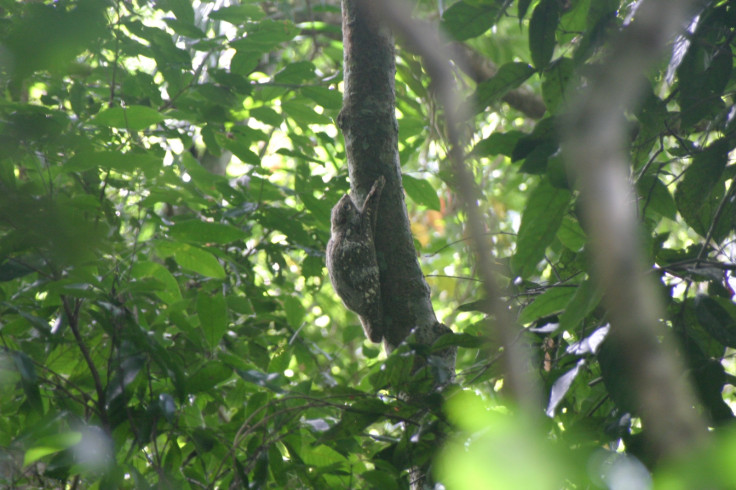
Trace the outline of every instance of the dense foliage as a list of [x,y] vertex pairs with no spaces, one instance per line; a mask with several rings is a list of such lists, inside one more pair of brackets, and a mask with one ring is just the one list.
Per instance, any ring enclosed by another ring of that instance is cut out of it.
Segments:
[[[499,66],[491,79],[480,68],[457,72],[458,83],[475,101],[468,163],[475,174],[508,301],[518,321],[519,342],[533,346],[532,366],[547,401],[545,420],[526,422],[504,399],[502,351],[474,272],[446,156],[442,112],[419,58],[407,45],[397,47],[397,108],[403,178],[417,248],[440,319],[457,333],[429,349],[409,342],[388,356],[365,339],[357,318],[336,299],[323,265],[331,208],[348,189],[343,143],[333,123],[341,107],[342,51],[339,3],[292,0],[221,2],[178,0],[69,0],[30,2],[0,1],[0,486],[6,487],[347,488],[405,488],[410,468],[436,461],[435,474],[451,488],[547,488],[605,486],[621,475],[647,486],[653,459],[640,444],[642,429],[617,348],[606,343],[607,319],[591,275],[579,205],[559,152],[558,121],[591,68],[605,61],[609,37],[628,24],[636,2],[609,0],[460,0],[439,13],[434,2],[417,2],[415,16],[438,23],[476,63]],[[672,48],[672,55],[649,73],[640,109],[629,115],[631,170],[646,252],[668,311],[667,325],[674,333],[710,426],[727,435],[691,466],[655,471],[653,481],[688,488],[688,477],[723,487],[736,484],[731,462],[736,440],[728,437],[734,379],[736,256],[736,187],[730,154],[736,145],[733,56],[736,15],[734,2],[709,0]],[[439,394],[432,388],[443,373],[432,361],[432,353],[449,344],[460,345],[456,380]],[[411,370],[416,355],[429,360],[420,371]],[[544,117],[523,108],[544,102]]]

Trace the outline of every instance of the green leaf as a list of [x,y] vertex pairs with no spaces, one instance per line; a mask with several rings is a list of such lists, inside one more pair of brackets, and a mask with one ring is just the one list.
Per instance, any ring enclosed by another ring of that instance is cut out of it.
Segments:
[[195,220],[190,220],[177,223],[169,227],[169,233],[172,238],[179,240],[205,244],[209,243],[226,244],[247,238],[248,234],[232,225]]
[[511,266],[515,274],[523,278],[528,277],[536,271],[537,265],[543,258],[546,248],[553,240],[561,224],[572,197],[569,191],[554,188],[544,179],[530,194],[523,213],[518,235],[516,252],[511,260]]
[[201,290],[197,296],[197,312],[200,322],[200,326],[204,333],[204,337],[208,344],[210,349],[214,349],[219,343],[227,329],[228,323],[227,305],[224,296],[219,292],[212,294]]
[[100,112],[93,118],[92,122],[97,125],[116,128],[124,128],[133,131],[140,131],[163,121],[166,118],[156,110],[146,106],[134,105],[125,108],[121,107],[115,107],[104,110]]
[[556,43],[555,40],[555,32],[560,19],[559,0],[541,0],[533,11],[529,26],[529,44],[533,63],[536,69],[540,71],[544,70],[547,66],[552,57]]
[[215,256],[205,250],[184,244],[179,244],[173,254],[176,261],[182,268],[195,272],[204,276],[211,277],[217,279],[224,279],[226,276],[224,269]]
[[526,80],[534,74],[535,70],[531,66],[526,63],[518,62],[511,62],[501,66],[496,74],[492,77],[479,83],[477,87],[475,96],[478,102],[478,110],[481,111],[503,97],[507,93],[521,85]]
[[283,118],[281,115],[271,108],[266,106],[257,107],[250,110],[250,115],[257,120],[264,123],[272,126],[277,127],[283,122]]
[[315,67],[313,63],[306,61],[300,61],[302,62],[290,63],[288,64],[273,76],[276,83],[296,85],[315,78]]
[[287,321],[292,328],[299,328],[303,323],[306,311],[300,300],[292,296],[287,296],[283,300]]
[[0,266],[0,282],[6,282],[21,277],[23,277],[31,273],[35,272],[35,269],[26,265],[23,262],[15,260],[4,260]]
[[173,304],[182,299],[181,292],[178,284],[176,280],[166,267],[156,262],[142,261],[134,264],[131,270],[131,279],[153,278],[162,284],[163,289],[155,291],[155,294],[162,300],[168,304]]
[[190,394],[196,394],[210,389],[214,387],[218,384],[228,379],[233,373],[232,369],[220,362],[208,362],[191,376],[187,381],[187,388]]
[[176,19],[166,18],[168,19],[164,19],[167,25],[179,35],[195,39],[201,39],[206,38],[206,34],[200,29],[193,24]]
[[83,151],[76,154],[65,163],[63,169],[67,172],[83,172],[97,168],[114,171],[125,174],[132,174],[141,169],[147,176],[152,177],[159,173],[163,164],[162,159],[150,153],[139,153],[129,152],[125,153],[113,151]]
[[246,37],[231,42],[230,46],[239,52],[246,53],[267,53],[282,43],[292,40],[299,32],[298,28],[288,21],[277,21],[266,19],[259,22],[248,25],[248,33]]
[[542,141],[532,149],[530,153],[527,155],[519,169],[520,172],[531,174],[542,174],[546,172],[550,157],[557,151],[558,147],[557,143],[553,141]]
[[402,174],[402,183],[407,193],[417,204],[424,205],[433,210],[440,210],[440,201],[437,192],[427,180],[418,179],[406,174]]
[[565,216],[562,221],[557,233],[557,237],[563,245],[572,251],[577,252],[581,251],[587,242],[587,237],[577,220],[569,216]]
[[566,97],[571,91],[573,77],[575,70],[574,62],[569,58],[563,57],[558,59],[545,71],[544,78],[542,85],[542,96],[549,113],[554,114],[564,107],[566,101]]
[[[723,103],[721,97],[730,79],[733,64],[730,46],[719,46],[712,48],[705,48],[702,43],[697,41],[690,44],[689,49],[677,71],[680,87],[678,93],[681,110],[682,125],[688,127],[711,115],[722,107]],[[706,49],[715,49],[715,55]]]
[[492,27],[498,14],[498,7],[494,4],[476,5],[472,5],[468,2],[461,0],[451,5],[443,14],[441,26],[450,36],[459,41],[461,41],[476,37],[482,34]]
[[[675,200],[678,210],[688,224],[703,237],[707,234],[711,216],[710,212],[706,213],[705,220],[702,215],[705,205],[709,203],[709,199],[716,185],[720,180],[728,160],[728,154],[730,147],[727,140],[721,139],[713,143],[703,151],[694,156],[692,163],[685,172],[681,181],[678,185],[675,194]],[[706,207],[705,211],[709,211]]]
[[475,145],[471,153],[474,156],[492,156],[500,154],[507,156],[511,156],[516,145],[521,137],[525,136],[525,133],[516,130],[512,130],[504,133],[500,132],[495,132]]
[[71,431],[44,437],[32,442],[35,444],[25,452],[23,464],[24,467],[34,463],[47,455],[56,453],[76,445],[82,440],[82,436],[81,432],[75,432]]
[[640,202],[642,206],[647,205],[647,210],[651,210],[662,216],[674,220],[676,219],[677,209],[674,199],[667,188],[661,180],[655,176],[645,175],[637,182],[636,188],[641,198]]
[[484,340],[482,337],[465,333],[447,333],[438,338],[432,345],[432,351],[436,352],[450,346],[456,346],[468,348],[478,348],[483,344]]
[[602,296],[601,292],[589,278],[580,284],[559,318],[560,329],[572,332],[580,325],[584,318],[590,314],[597,306],[600,302]]
[[301,94],[311,99],[318,104],[326,109],[339,111],[342,106],[342,94],[337,90],[330,89],[326,87],[316,86],[305,86],[300,89]]
[[563,311],[570,301],[576,292],[578,288],[568,287],[551,287],[538,297],[530,304],[523,309],[519,317],[519,323],[523,324],[527,324],[540,318],[554,314]]
[[210,13],[209,18],[216,20],[222,20],[237,26],[242,25],[251,20],[259,20],[265,16],[263,9],[258,5],[241,4],[222,7]]
[[708,296],[701,295],[696,298],[695,303],[695,311],[698,321],[710,335],[722,344],[728,347],[736,348],[736,319],[732,317],[724,307],[719,304],[717,300]]
[[315,112],[313,108],[301,103],[289,101],[281,104],[283,112],[289,116],[301,125],[319,124],[326,125],[332,124],[332,119],[325,115]]

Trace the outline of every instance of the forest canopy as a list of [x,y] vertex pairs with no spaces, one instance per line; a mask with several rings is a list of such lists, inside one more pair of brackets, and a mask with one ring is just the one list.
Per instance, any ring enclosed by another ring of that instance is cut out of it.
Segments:
[[[734,51],[736,3],[725,0],[480,0],[392,2],[388,0],[68,0],[24,2],[0,0],[0,486],[10,488],[362,488],[560,488],[732,488],[736,486],[734,416],[736,325],[736,140]],[[346,309],[330,283],[325,263],[332,207],[346,194],[363,199],[367,168],[354,160],[361,145],[393,173],[377,216],[381,239],[377,262],[382,275],[403,274],[383,252],[403,238],[386,234],[405,216],[409,251],[422,278],[405,277],[429,302],[403,301],[403,283],[386,295],[415,319],[428,307],[432,336],[417,323],[403,324],[381,344],[366,339],[358,316]],[[360,128],[359,119],[386,102],[346,91],[349,42],[342,41],[359,22],[342,12],[354,5],[390,44],[391,60],[371,65],[396,99],[387,115],[397,123]],[[386,151],[367,146],[369,137],[388,142]],[[363,113],[345,111],[349,101],[365,104]]]

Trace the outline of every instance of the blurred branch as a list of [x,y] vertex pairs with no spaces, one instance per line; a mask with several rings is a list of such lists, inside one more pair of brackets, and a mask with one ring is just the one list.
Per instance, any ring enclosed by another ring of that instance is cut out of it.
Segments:
[[597,279],[606,292],[604,298],[611,320],[611,340],[617,344],[635,391],[649,446],[656,456],[670,457],[694,449],[706,436],[706,425],[693,408],[696,401],[692,388],[683,375],[684,370],[675,353],[673,341],[663,323],[664,313],[655,286],[647,276],[639,240],[638,220],[627,173],[628,159],[623,149],[626,140],[624,112],[638,101],[644,75],[662,52],[666,44],[680,29],[687,16],[690,2],[683,0],[650,0],[639,3],[634,19],[614,41],[611,53],[573,104],[567,126],[564,148],[568,164],[580,188],[586,222],[591,239]]
[[410,11],[404,2],[381,0],[375,3],[380,14],[391,26],[423,59],[425,69],[436,85],[447,119],[449,156],[459,190],[458,194],[463,203],[467,216],[467,227],[477,263],[477,269],[489,302],[489,310],[492,314],[504,345],[504,359],[507,375],[506,384],[515,402],[529,415],[537,414],[541,405],[539,392],[530,375],[529,355],[516,339],[519,330],[514,328],[514,323],[495,279],[495,268],[490,253],[491,248],[487,235],[486,224],[477,203],[478,196],[482,195],[476,184],[472,174],[465,164],[464,146],[465,142],[462,133],[462,124],[470,119],[469,108],[457,89],[450,63],[452,53],[436,29],[431,29],[411,18]]

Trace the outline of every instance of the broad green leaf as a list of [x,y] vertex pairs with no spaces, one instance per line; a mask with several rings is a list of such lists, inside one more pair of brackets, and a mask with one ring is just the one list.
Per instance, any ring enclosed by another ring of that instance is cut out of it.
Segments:
[[301,94],[311,99],[326,109],[339,111],[342,106],[342,94],[337,90],[333,90],[326,87],[316,86],[305,86],[300,89]]
[[677,208],[674,199],[665,185],[657,177],[645,175],[637,183],[636,187],[640,197],[640,203],[642,206],[647,205],[647,210],[651,210],[662,216],[672,220],[676,220]]
[[97,125],[118,128],[123,128],[135,131],[139,131],[161,122],[166,118],[161,114],[151,107],[136,105],[125,107],[115,107],[104,110],[100,112],[93,118],[92,122]]
[[377,469],[375,470],[370,470],[362,473],[361,477],[366,484],[366,488],[380,488],[383,490],[397,490],[400,488],[397,479],[389,472]]
[[535,70],[526,63],[516,62],[511,62],[501,66],[498,71],[493,77],[479,83],[476,90],[476,98],[478,102],[478,110],[482,110],[499,100],[507,93],[521,85],[525,81],[534,74]]
[[214,193],[219,194],[215,189],[217,184],[228,182],[224,176],[214,174],[203,167],[200,162],[188,151],[181,154],[181,163],[185,170],[191,177],[193,183],[203,191],[209,194]]
[[246,37],[231,42],[230,46],[239,52],[262,53],[266,53],[282,43],[292,40],[299,32],[298,28],[288,21],[276,21],[268,19],[248,24],[248,33]]
[[137,153],[129,152],[125,153],[113,151],[84,151],[76,154],[67,161],[64,165],[64,171],[71,172],[82,172],[97,168],[112,170],[125,174],[131,174],[137,171],[142,171],[148,176],[153,176],[159,173],[163,165],[162,159],[150,153]]
[[286,296],[283,301],[284,306],[284,310],[286,314],[287,321],[292,328],[299,328],[304,320],[306,311],[300,300],[292,296]]
[[191,24],[195,22],[195,17],[194,8],[189,0],[159,0],[156,4],[157,7],[165,11],[167,10],[171,10],[177,19]]
[[176,223],[169,228],[169,235],[173,238],[179,240],[205,244],[210,243],[226,244],[247,238],[248,234],[234,226],[222,223],[216,223],[197,220],[189,220]]
[[306,81],[314,78],[316,69],[313,63],[306,61],[294,63],[288,64],[273,76],[276,83],[287,84],[300,84]]
[[519,169],[520,172],[531,174],[542,174],[546,172],[548,163],[550,158],[558,149],[557,143],[553,141],[541,141],[538,145],[534,147],[528,155],[527,155]]
[[729,347],[736,348],[736,318],[732,317],[727,310],[714,299],[708,296],[701,295],[696,298],[695,303],[695,312],[699,322],[707,332],[722,344]]
[[283,122],[283,118],[281,115],[271,108],[266,106],[257,107],[250,110],[250,115],[257,120],[264,123],[272,126],[277,127]]
[[512,130],[504,133],[499,132],[495,132],[475,145],[471,154],[479,157],[484,156],[488,157],[500,154],[507,156],[511,156],[514,149],[519,139],[526,134],[516,130]]
[[251,143],[250,138],[246,137],[243,135],[236,135],[232,138],[224,139],[222,146],[230,151],[239,159],[243,162],[260,167],[261,159],[251,148]]
[[0,282],[6,282],[21,277],[23,277],[31,273],[35,272],[35,269],[24,264],[25,263],[14,260],[4,260],[0,266]]
[[554,117],[547,117],[536,124],[533,130],[530,134],[524,135],[519,138],[512,152],[511,157],[512,161],[517,161],[525,158],[538,147],[543,146],[552,146],[557,145],[558,137],[557,119]]
[[577,288],[559,286],[561,287],[552,287],[548,289],[531,303],[523,309],[519,317],[519,323],[526,324],[543,317],[564,311],[564,310],[576,292]]
[[716,47],[715,55],[707,50],[701,43],[696,41],[692,43],[677,72],[680,85],[678,93],[681,110],[682,125],[691,126],[704,118],[713,114],[723,106],[721,96],[729,81],[733,65],[731,49],[727,46]]
[[461,41],[479,36],[492,27],[498,14],[498,8],[495,4],[473,5],[469,2],[461,0],[451,5],[443,14],[441,26],[450,36],[459,41]]
[[416,178],[406,174],[402,174],[402,182],[407,194],[418,204],[424,205],[433,210],[440,210],[440,201],[436,191],[428,181]]
[[557,0],[541,0],[533,11],[529,26],[529,44],[532,60],[534,65],[537,70],[541,71],[545,69],[552,57],[556,45],[555,38],[555,32],[560,19],[560,2]]
[[168,18],[164,20],[168,26],[178,34],[187,37],[195,39],[199,39],[206,38],[206,34],[200,29],[193,24],[176,19]]
[[336,464],[346,462],[346,458],[335,450],[325,445],[319,445],[315,447],[305,447],[300,455],[305,464],[316,467],[327,467]]
[[50,454],[53,454],[76,445],[82,440],[82,434],[79,432],[66,432],[45,437],[34,441],[34,446],[25,452],[23,466],[25,467]]
[[38,383],[34,362],[24,352],[14,351],[11,353],[17,369],[21,375],[22,379],[31,383]]
[[217,279],[224,279],[226,275],[223,267],[211,253],[199,248],[184,244],[180,244],[176,249],[174,253],[174,257],[177,263],[183,268],[195,272],[204,276],[211,277]]
[[522,217],[518,235],[516,252],[510,262],[515,274],[523,278],[529,277],[536,269],[538,264],[544,257],[545,250],[554,238],[561,224],[572,197],[569,191],[554,188],[546,181],[542,181],[530,194],[525,208]]
[[210,349],[214,349],[219,343],[227,329],[228,323],[227,305],[224,296],[219,292],[212,294],[205,291],[200,291],[198,295],[196,304],[200,325]]
[[678,185],[675,194],[675,200],[678,210],[688,224],[697,232],[704,237],[708,229],[707,223],[701,222],[701,215],[704,205],[708,204],[710,196],[719,181],[727,163],[730,146],[726,140],[721,139],[713,143],[707,148],[695,156],[691,165],[687,168],[681,181]]
[[387,406],[379,400],[367,397],[357,400],[348,407],[343,413],[340,421],[326,432],[323,437],[324,440],[349,437],[361,432],[372,423],[379,419],[382,414],[386,412]]
[[432,344],[432,351],[436,352],[450,346],[456,346],[468,348],[478,348],[483,344],[484,339],[475,335],[471,335],[466,333],[448,333],[443,335]]
[[585,317],[593,311],[600,302],[602,295],[600,291],[589,278],[580,284],[559,319],[560,329],[567,331],[575,331]]
[[232,369],[219,362],[208,362],[187,379],[187,388],[189,393],[196,394],[210,389],[214,387],[218,384],[228,379],[233,373]]
[[557,237],[564,246],[574,252],[578,252],[582,250],[587,241],[587,237],[577,220],[569,216],[565,216],[557,232]]
[[230,62],[230,69],[232,73],[244,76],[250,75],[258,66],[260,58],[260,51],[242,50],[235,53]]
[[239,5],[233,5],[220,8],[211,12],[208,16],[212,19],[225,21],[235,25],[242,25],[251,20],[259,20],[264,17],[265,13],[259,5],[241,4]]
[[326,115],[315,112],[313,108],[301,103],[288,101],[281,104],[283,112],[293,119],[301,125],[319,124],[326,125],[332,124],[332,119]]
[[563,57],[556,60],[545,72],[542,87],[542,93],[545,104],[549,113],[554,114],[564,107],[568,94],[574,94],[573,90],[573,77],[575,70],[574,62],[569,58]]

